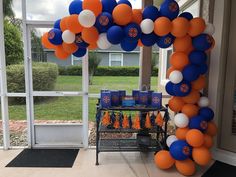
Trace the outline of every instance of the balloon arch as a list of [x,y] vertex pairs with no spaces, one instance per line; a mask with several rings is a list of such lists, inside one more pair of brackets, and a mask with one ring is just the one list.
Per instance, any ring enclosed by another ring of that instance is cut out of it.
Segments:
[[201,92],[206,86],[206,74],[208,70],[207,60],[209,51],[214,47],[214,38],[211,36],[214,32],[214,25],[205,23],[201,17],[193,18],[192,13],[186,12],[179,14],[179,7],[176,1],[172,0],[165,0],[161,5],[159,9],[154,6],[148,6],[143,9],[132,9],[131,3],[127,0],[120,0],[117,4],[116,0],[73,0],[69,7],[69,11],[70,15],[56,21],[53,29],[43,35],[42,39],[42,43],[44,47],[55,50],[56,57],[63,60],[67,58],[71,54],[77,57],[81,57],[85,55],[88,49],[107,49],[113,45],[119,44],[124,51],[132,51],[138,46],[152,46],[156,44],[161,48],[169,48],[173,43],[174,51],[170,58],[171,67],[168,70],[167,75],[170,81],[166,85],[166,90],[172,97],[169,101],[169,106],[172,111],[176,112],[174,122],[177,128],[175,134],[168,137],[166,142],[169,150],[161,150],[155,156],[155,164],[161,169],[167,169],[175,165],[178,171],[182,174],[188,176],[194,174],[195,170],[195,163],[202,166],[207,165],[211,159],[211,154],[209,150],[213,145],[213,138],[216,134],[217,128],[213,121],[214,113],[209,107],[209,100]]

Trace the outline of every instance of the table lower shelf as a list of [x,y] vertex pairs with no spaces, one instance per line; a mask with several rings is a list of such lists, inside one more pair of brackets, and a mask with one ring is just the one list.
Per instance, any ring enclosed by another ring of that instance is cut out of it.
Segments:
[[146,147],[138,145],[137,140],[138,139],[100,139],[99,141],[98,148],[98,152],[111,152],[128,151],[126,152],[135,151],[158,151],[162,149],[162,145],[156,140],[152,139],[150,145],[151,146]]

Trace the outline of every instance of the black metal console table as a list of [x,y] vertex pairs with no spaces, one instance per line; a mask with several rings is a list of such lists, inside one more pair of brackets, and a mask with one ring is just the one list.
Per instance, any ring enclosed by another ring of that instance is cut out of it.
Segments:
[[[106,108],[101,108],[99,103],[97,104],[96,123],[96,165],[99,165],[98,158],[99,153],[102,152],[122,152],[120,151],[127,152],[144,151],[143,147],[139,145],[136,138],[108,139],[102,139],[101,137],[101,133],[137,133],[137,134],[141,132],[152,133],[156,134],[156,138],[151,138],[150,145],[147,147],[145,147],[145,152],[147,151],[151,151],[156,152],[162,149],[166,149],[167,128],[167,124],[169,120],[169,116],[168,107],[163,107],[160,109],[148,107],[113,107],[105,109]],[[164,125],[163,127],[157,126],[155,126],[151,129],[144,129],[140,130],[132,129],[128,128],[128,129],[121,128],[115,129],[110,129],[102,125],[101,121],[103,114],[106,111],[111,111],[109,112],[116,111],[114,112],[125,111],[138,111],[142,113],[146,113],[148,112],[155,111],[164,112]]]

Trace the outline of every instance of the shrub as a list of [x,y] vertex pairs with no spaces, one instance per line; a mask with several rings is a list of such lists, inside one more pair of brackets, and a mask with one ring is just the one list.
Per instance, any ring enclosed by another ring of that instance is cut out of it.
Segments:
[[[58,68],[56,64],[50,63],[43,63],[39,62],[37,63],[33,63],[32,69],[33,71],[33,87],[35,91],[49,91],[54,89],[58,75]],[[8,92],[25,92],[25,82],[24,67],[23,63],[18,65],[11,65],[7,66],[7,76]],[[11,100],[12,103],[23,103],[25,99],[21,98],[16,98]],[[44,99],[42,99],[36,98],[35,101],[42,100]]]
[[[99,66],[96,71],[94,75],[97,76],[139,76],[139,67],[115,67]],[[59,70],[59,74],[62,75],[76,75],[81,76],[82,74],[82,67],[80,66],[70,66],[66,67],[60,67]],[[158,69],[159,68],[155,67],[154,68],[152,71],[152,76],[158,76]]]

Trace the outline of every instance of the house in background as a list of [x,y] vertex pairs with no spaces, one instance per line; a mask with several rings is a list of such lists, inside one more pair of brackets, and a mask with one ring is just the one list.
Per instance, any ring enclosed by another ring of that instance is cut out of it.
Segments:
[[[128,52],[123,51],[119,45],[113,45],[112,47],[106,50],[99,50],[101,49],[96,50],[98,57],[101,58],[101,62],[100,62],[99,66],[139,66],[139,63],[140,47],[137,47],[134,51]],[[82,58],[77,58],[72,55],[65,60],[61,60],[57,59],[55,55],[53,50],[45,49],[44,50],[46,61],[43,62],[50,62],[55,63],[60,66],[62,66],[81,65],[82,61]],[[159,49],[157,46],[153,47],[153,53],[156,59],[156,63],[158,62],[159,56]]]

